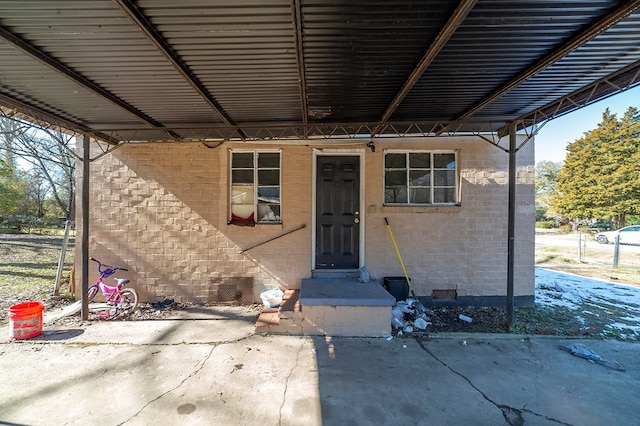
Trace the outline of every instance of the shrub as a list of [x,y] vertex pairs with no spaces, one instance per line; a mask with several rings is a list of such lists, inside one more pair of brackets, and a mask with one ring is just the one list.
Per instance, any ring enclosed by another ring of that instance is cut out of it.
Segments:
[[540,221],[535,223],[535,227],[537,228],[544,229],[550,229],[554,228],[554,222],[552,221]]
[[568,234],[572,232],[573,230],[572,224],[568,223],[567,224],[563,224],[559,226],[559,232],[561,233]]

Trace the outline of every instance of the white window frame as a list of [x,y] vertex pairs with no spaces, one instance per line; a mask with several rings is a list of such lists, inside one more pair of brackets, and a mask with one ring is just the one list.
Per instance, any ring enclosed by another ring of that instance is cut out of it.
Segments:
[[[382,163],[383,171],[383,204],[389,206],[420,206],[443,205],[460,205],[460,196],[459,189],[460,185],[459,154],[457,150],[412,150],[390,149],[384,150]],[[404,154],[406,157],[406,162],[404,170],[406,170],[406,180],[405,180],[407,195],[407,202],[387,202],[386,198],[387,186],[387,177],[386,154]],[[413,170],[410,166],[409,158],[411,154],[430,154],[430,168],[429,166],[430,181],[428,186],[430,202],[418,203],[414,202],[410,202],[410,192],[411,188],[410,171]],[[443,170],[450,170],[452,169],[434,168],[434,155],[443,154],[454,155],[455,167],[453,171],[455,176],[455,186],[447,185],[434,185],[435,172]],[[454,201],[448,202],[434,202],[434,190],[438,188],[449,188],[454,190]]]
[[[282,150],[247,150],[231,149],[229,152],[229,212],[228,210],[229,223],[243,222],[234,220],[234,206],[238,206],[245,205],[248,210],[244,213],[253,212],[253,221],[246,220],[247,224],[282,224]],[[259,171],[264,169],[259,168],[258,158],[260,154],[278,154],[278,200],[279,214],[274,212],[269,207],[270,212],[263,211],[265,207],[268,208],[269,204],[277,204],[275,203],[264,203],[259,201],[258,196],[259,187],[276,187],[276,185],[260,185],[259,178]],[[253,181],[251,184],[243,183],[234,183],[233,176],[234,169],[235,171],[243,168],[233,168],[233,156],[236,154],[253,154]],[[234,198],[239,196],[234,189],[242,186],[251,187],[252,199],[250,202],[240,203],[234,203]]]

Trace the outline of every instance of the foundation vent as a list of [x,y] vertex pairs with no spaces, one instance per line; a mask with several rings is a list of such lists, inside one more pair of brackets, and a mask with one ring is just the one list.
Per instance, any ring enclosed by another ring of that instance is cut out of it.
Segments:
[[216,304],[239,304],[248,305],[253,303],[253,277],[223,277],[219,278],[213,278],[210,280],[209,293],[207,303]]
[[432,299],[435,300],[447,300],[456,301],[457,299],[457,290],[453,289],[442,289],[438,290],[434,289],[433,291],[432,289]]

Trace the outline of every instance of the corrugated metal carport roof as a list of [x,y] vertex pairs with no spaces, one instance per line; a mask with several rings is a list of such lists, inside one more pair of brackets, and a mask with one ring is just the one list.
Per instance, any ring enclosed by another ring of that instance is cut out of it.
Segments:
[[431,1],[184,0],[42,1],[0,1],[0,102],[8,113],[14,112],[113,141],[176,139],[267,139],[366,135],[379,136],[408,133],[426,135],[464,131],[477,132],[496,131],[512,121],[523,129],[640,84],[640,1],[505,1],[501,0]]

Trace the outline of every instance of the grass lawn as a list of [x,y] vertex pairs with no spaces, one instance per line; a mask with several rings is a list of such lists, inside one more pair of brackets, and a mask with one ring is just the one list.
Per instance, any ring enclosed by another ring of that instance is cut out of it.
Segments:
[[[56,301],[53,297],[57,267],[62,247],[63,236],[16,234],[0,234],[0,325],[8,324],[8,309],[15,304],[39,300],[45,302],[45,308]],[[70,238],[67,254],[60,287],[60,293],[63,298],[68,296],[68,285],[74,253],[73,249],[74,239]]]

